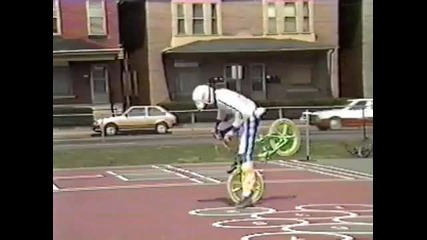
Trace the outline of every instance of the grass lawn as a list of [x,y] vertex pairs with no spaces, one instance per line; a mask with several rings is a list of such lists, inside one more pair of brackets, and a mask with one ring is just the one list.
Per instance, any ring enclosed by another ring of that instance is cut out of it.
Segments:
[[[103,149],[87,149],[75,150],[53,151],[53,168],[70,168],[87,167],[112,166],[150,164],[192,163],[199,162],[232,162],[234,155],[221,146],[217,149],[212,145],[173,146],[151,147],[135,147],[137,146]],[[317,142],[311,144],[311,155],[313,159],[349,158],[353,157],[344,149],[343,143],[323,141]],[[305,145],[303,142],[300,149],[296,155],[287,158],[296,159],[302,159],[306,156]],[[277,155],[274,159],[287,159]]]

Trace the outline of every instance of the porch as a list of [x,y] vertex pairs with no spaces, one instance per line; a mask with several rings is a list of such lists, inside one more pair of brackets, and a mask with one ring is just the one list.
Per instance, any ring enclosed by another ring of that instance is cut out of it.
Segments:
[[194,43],[165,51],[164,56],[164,64],[169,91],[172,101],[191,101],[191,91],[199,84],[207,83],[209,77],[223,77],[226,83],[222,86],[242,93],[258,101],[271,100],[284,100],[326,98],[334,96],[334,86],[337,82],[334,70],[334,48],[329,46],[319,46],[315,44],[290,40],[273,40],[267,39],[246,41],[238,38],[238,40],[219,40]]
[[76,105],[80,104],[96,106],[122,102],[121,71],[121,66],[120,59],[123,58],[121,48],[113,49],[100,48],[99,46],[94,46],[82,40],[57,39],[54,39],[53,64],[53,101],[54,105]]

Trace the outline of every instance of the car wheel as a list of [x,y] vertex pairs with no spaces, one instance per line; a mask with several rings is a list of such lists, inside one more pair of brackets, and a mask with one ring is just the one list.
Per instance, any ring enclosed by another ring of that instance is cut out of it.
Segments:
[[104,132],[106,136],[112,136],[117,134],[118,130],[118,129],[117,125],[110,123],[105,126]]
[[342,124],[341,119],[337,117],[333,117],[332,119],[331,117],[330,124],[330,129],[335,130],[340,129],[342,128]]
[[329,130],[328,129],[328,127],[324,126],[317,126],[318,130],[323,131]]
[[157,133],[162,134],[163,134],[167,133],[168,129],[168,126],[163,122],[157,124],[156,125],[155,129]]

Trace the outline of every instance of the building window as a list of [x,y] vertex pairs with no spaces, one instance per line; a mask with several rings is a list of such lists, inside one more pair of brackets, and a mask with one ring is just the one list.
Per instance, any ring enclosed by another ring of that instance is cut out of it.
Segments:
[[203,4],[194,4],[192,5],[193,13],[192,21],[193,23],[193,34],[203,34],[205,33],[204,26],[204,19]]
[[53,35],[57,35],[61,34],[61,28],[60,13],[59,0],[53,0]]
[[217,15],[217,11],[216,4],[211,4],[211,34],[218,34],[218,26]]
[[105,4],[104,0],[87,0],[87,5],[88,27],[88,31],[89,35],[106,35],[107,31],[106,30],[106,17]]
[[303,4],[303,32],[310,32],[310,14],[309,3],[306,1],[304,1]]
[[174,34],[178,36],[195,35],[216,35],[221,33],[222,31],[220,24],[221,17],[219,13],[220,12],[218,3],[189,3],[183,0],[173,0],[173,15],[174,17],[173,22]]
[[277,15],[275,3],[269,3],[267,9],[268,33],[271,34],[276,34],[277,32],[277,18],[276,20]]
[[69,67],[53,67],[53,97],[67,97],[72,95],[72,80],[70,71]]
[[284,5],[284,32],[295,32],[297,31],[296,18],[296,13],[295,2],[285,2]]
[[177,34],[180,35],[185,35],[186,31],[185,30],[185,22],[184,5],[182,4],[177,4]]
[[277,34],[310,33],[313,31],[313,22],[312,15],[313,7],[312,0],[293,1],[289,0],[264,0],[264,27],[265,25],[264,34]]

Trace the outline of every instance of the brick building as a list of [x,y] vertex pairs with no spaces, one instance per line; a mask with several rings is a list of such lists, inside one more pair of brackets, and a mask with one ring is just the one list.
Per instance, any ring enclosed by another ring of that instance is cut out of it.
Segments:
[[209,77],[223,76],[228,87],[259,100],[273,100],[338,97],[338,0],[323,1],[311,0],[154,0],[135,1],[123,1],[140,7],[144,17],[134,18],[139,22],[140,30],[146,33],[141,45],[130,52],[130,67],[138,72],[141,103],[157,103],[171,101],[188,101],[195,85],[206,82]]
[[53,99],[54,105],[65,105],[108,106],[111,100],[115,103],[122,102],[121,77],[121,60],[124,55],[119,43],[118,12],[116,0],[53,0]]

